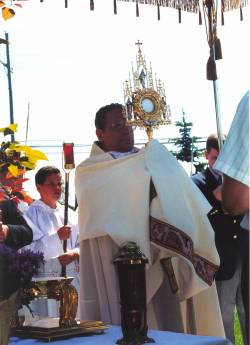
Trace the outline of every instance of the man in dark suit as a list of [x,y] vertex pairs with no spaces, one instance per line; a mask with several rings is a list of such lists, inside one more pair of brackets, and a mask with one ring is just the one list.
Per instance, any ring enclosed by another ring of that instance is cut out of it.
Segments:
[[16,250],[32,242],[33,236],[32,230],[26,223],[15,203],[11,199],[0,200],[0,244],[1,248],[0,253],[0,320],[1,318],[0,327],[0,338],[4,343],[8,343],[8,332],[11,319],[16,311],[20,301],[18,295],[19,281],[13,276],[8,273],[6,267],[6,249],[4,245]]
[[245,310],[242,301],[241,285],[244,280],[242,273],[242,263],[248,258],[249,252],[249,233],[239,226],[243,216],[231,216],[224,213],[221,203],[221,189],[222,177],[212,168],[219,154],[218,137],[213,134],[207,138],[205,156],[208,161],[208,166],[205,171],[192,176],[192,180],[196,184],[212,206],[212,210],[209,212],[208,217],[215,232],[215,242],[220,258],[220,267],[215,277],[220,306],[225,330],[226,337],[234,343],[234,308],[236,306],[240,321],[244,340],[244,344],[247,344],[246,337],[246,330]]
[[18,209],[16,204],[12,201],[9,198],[0,202],[0,243],[3,242],[8,246],[14,249],[18,249],[22,247],[31,243],[33,238],[33,234],[31,228],[28,226],[21,213]]
[[[0,244],[2,243],[11,248],[17,250],[26,245],[31,244],[33,237],[32,229],[28,226],[21,213],[18,209],[15,203],[9,199],[0,201]],[[4,258],[0,254],[0,278],[1,276],[0,285],[0,298],[8,298],[17,288],[16,284],[15,284],[10,280],[5,278]]]

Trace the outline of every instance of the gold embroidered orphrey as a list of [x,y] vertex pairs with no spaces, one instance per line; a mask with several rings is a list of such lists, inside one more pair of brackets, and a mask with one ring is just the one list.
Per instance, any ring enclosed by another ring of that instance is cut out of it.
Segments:
[[124,115],[127,125],[136,126],[142,129],[145,129],[148,136],[149,142],[153,137],[153,129],[157,129],[161,125],[166,125],[171,123],[170,119],[171,113],[170,107],[166,100],[165,88],[160,79],[154,78],[151,65],[148,69],[145,58],[143,55],[140,47],[142,44],[139,40],[135,43],[138,47],[138,52],[136,56],[136,70],[132,67],[133,86],[130,78],[124,82],[124,102],[125,104]]

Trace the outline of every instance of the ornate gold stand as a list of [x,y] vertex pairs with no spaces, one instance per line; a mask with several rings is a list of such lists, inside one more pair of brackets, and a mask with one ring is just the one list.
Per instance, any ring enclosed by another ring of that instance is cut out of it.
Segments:
[[12,329],[11,334],[13,336],[29,338],[41,339],[49,342],[53,340],[71,337],[80,335],[93,334],[100,334],[104,332],[108,328],[103,322],[99,321],[83,321],[78,323],[74,326],[65,328],[66,327],[46,327],[24,326],[19,326]]
[[138,52],[136,56],[136,69],[132,68],[133,84],[130,79],[125,81],[124,86],[124,101],[125,105],[124,110],[124,117],[126,120],[126,124],[134,127],[138,127],[141,129],[145,129],[148,137],[148,143],[153,139],[153,130],[158,128],[161,125],[166,125],[171,123],[170,119],[171,113],[170,107],[167,103],[164,84],[158,79],[153,77],[152,66],[148,67],[144,56],[140,47],[143,44],[139,41],[135,43],[138,45]]
[[41,320],[45,322],[35,322],[30,325],[22,325],[18,322],[12,329],[12,335],[25,337],[42,339],[48,341],[60,338],[64,338],[77,335],[92,333],[102,333],[107,327],[102,321],[77,321],[76,317],[78,302],[78,294],[75,288],[71,283],[73,278],[63,278],[53,278],[49,280],[44,279],[33,281],[30,287],[23,290],[21,297],[23,301],[48,298],[60,301],[59,318],[48,318]]

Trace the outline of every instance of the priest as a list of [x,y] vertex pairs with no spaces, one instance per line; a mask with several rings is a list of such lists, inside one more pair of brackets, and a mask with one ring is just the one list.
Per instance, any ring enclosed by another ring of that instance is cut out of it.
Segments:
[[80,307],[81,319],[95,319],[114,324],[120,324],[119,286],[115,269],[112,261],[120,245],[127,241],[135,241],[150,261],[146,271],[147,307],[148,328],[179,332],[224,337],[224,332],[214,280],[214,275],[220,264],[214,241],[214,233],[206,216],[211,207],[199,190],[192,182],[184,170],[166,148],[154,139],[140,150],[134,147],[133,129],[126,125],[121,104],[113,103],[103,107],[96,113],[95,124],[98,141],[93,144],[90,157],[77,167],[75,179],[76,193],[79,209],[80,267],[81,290],[80,297]]

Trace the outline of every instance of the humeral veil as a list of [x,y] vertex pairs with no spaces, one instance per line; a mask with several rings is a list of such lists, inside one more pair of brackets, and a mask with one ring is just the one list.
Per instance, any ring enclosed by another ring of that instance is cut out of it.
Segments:
[[[214,241],[214,233],[206,215],[212,208],[181,166],[165,147],[153,139],[149,144],[137,153],[118,159],[113,159],[111,155],[102,151],[96,144],[93,145],[90,158],[81,163],[76,170],[76,192],[79,208],[80,254],[81,290],[80,311],[82,319],[90,319],[119,324],[120,320],[119,288],[115,268],[112,261],[118,250],[118,246],[127,241],[134,241],[139,245],[141,250],[148,258],[150,263],[146,271],[147,295],[147,315],[149,328],[224,337],[224,333],[216,290],[213,279],[219,264],[219,260]],[[155,192],[152,196],[152,184]]]

